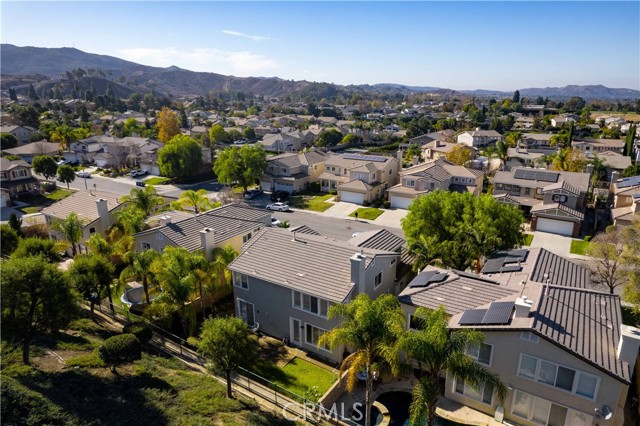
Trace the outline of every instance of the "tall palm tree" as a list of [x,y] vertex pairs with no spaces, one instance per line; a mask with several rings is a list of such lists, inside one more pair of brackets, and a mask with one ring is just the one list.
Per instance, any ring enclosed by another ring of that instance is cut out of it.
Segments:
[[207,191],[205,189],[201,189],[197,191],[192,190],[188,190],[181,193],[179,199],[175,205],[179,206],[182,210],[185,206],[188,207],[192,207],[196,214],[209,210],[217,206],[217,203],[211,201],[207,195]]
[[156,191],[152,186],[148,186],[143,189],[135,188],[131,189],[130,194],[122,198],[122,202],[128,202],[132,204],[142,211],[147,218],[154,210],[158,206],[162,205],[164,202],[163,198],[157,195]]
[[366,294],[361,294],[348,304],[340,304],[332,306],[329,310],[329,318],[338,318],[342,320],[341,325],[321,335],[318,342],[319,347],[327,345],[333,350],[343,345],[353,352],[343,360],[340,369],[341,374],[347,370],[347,390],[350,392],[354,390],[358,381],[358,374],[364,370],[366,374],[365,409],[365,426],[371,426],[371,416],[373,377],[374,371],[390,370],[393,375],[398,375],[400,365],[398,357],[398,343],[404,332],[405,318],[397,298],[392,295],[387,294],[373,300]]
[[74,139],[74,129],[66,124],[62,124],[54,128],[54,129],[51,133],[51,141],[60,143],[60,149],[63,151],[69,149],[70,142]]
[[84,223],[77,215],[74,211],[66,219],[55,221],[51,227],[61,233],[64,240],[71,244],[72,248],[72,256],[75,257],[77,253],[77,244],[82,240]]
[[229,289],[231,286],[231,272],[227,268],[230,263],[238,256],[238,253],[229,245],[223,248],[218,247],[214,248],[212,253],[213,257],[212,266],[212,271],[217,277],[217,282],[221,289]]
[[449,317],[442,306],[434,311],[419,307],[414,316],[420,319],[421,328],[417,331],[409,331],[405,333],[401,346],[408,356],[417,363],[423,373],[413,391],[413,398],[410,409],[411,426],[420,425],[434,426],[435,422],[435,411],[439,396],[439,379],[446,372],[450,373],[455,379],[464,381],[476,387],[484,383],[491,384],[501,402],[505,398],[507,391],[506,387],[500,380],[499,376],[474,361],[470,356],[465,353],[467,347],[472,344],[480,344],[483,340],[483,333],[473,330],[449,331],[448,326]]
[[154,273],[152,270],[152,265],[160,256],[159,252],[149,249],[142,252],[131,251],[127,256],[130,263],[120,274],[120,279],[125,280],[131,278],[135,278],[141,281],[145,294],[147,304],[151,304],[149,293],[149,283],[154,277]]
[[125,207],[117,211],[116,216],[118,220],[117,226],[119,227],[124,235],[131,235],[142,231],[146,228],[145,219],[146,215],[144,211],[136,205],[134,204]]

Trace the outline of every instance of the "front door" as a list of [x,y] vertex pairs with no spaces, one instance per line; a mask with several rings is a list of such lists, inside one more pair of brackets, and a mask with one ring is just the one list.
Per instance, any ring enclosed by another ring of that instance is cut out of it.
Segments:
[[291,344],[298,346],[301,346],[301,321],[295,318],[290,318],[290,338]]

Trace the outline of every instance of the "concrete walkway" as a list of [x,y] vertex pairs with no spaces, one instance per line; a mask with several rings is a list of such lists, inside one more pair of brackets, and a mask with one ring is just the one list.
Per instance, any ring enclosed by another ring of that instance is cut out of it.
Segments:
[[558,255],[568,258],[572,256],[570,253],[570,249],[572,238],[570,237],[538,231],[533,232],[534,237],[531,243],[531,248],[539,247],[544,248]]

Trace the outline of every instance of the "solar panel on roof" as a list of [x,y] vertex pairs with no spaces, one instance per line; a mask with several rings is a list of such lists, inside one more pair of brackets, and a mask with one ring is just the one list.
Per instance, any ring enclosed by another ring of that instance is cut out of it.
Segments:
[[425,287],[432,283],[436,283],[444,281],[448,276],[448,274],[439,273],[438,271],[425,271],[417,275],[409,284],[409,288],[421,287]]
[[522,266],[513,264],[515,265],[511,265],[503,266],[500,271],[501,273],[506,272],[515,272],[520,271],[522,270]]
[[617,182],[617,187],[620,188],[624,188],[632,186],[640,185],[640,175],[636,176],[625,178]]
[[468,310],[464,312],[460,319],[458,323],[460,325],[476,325],[481,324],[484,317],[487,311],[486,309],[471,309],[473,310]]
[[548,182],[557,182],[559,174],[554,172],[542,171],[530,169],[517,169],[514,174],[514,178],[520,179],[531,180],[536,180]]
[[481,272],[485,274],[496,273],[500,272],[501,269],[504,263],[505,258],[501,257],[499,258],[491,259],[487,260]]
[[488,325],[499,325],[508,324],[510,320],[511,316],[515,303],[513,302],[492,302],[483,318],[481,323]]
[[357,154],[344,154],[343,157],[344,159],[353,160],[363,161],[380,162],[386,162],[388,159],[388,157],[380,156],[367,155]]
[[508,252],[504,262],[504,264],[515,263],[519,261],[521,261],[522,262],[526,260],[528,254],[528,250],[526,249],[519,249],[517,250],[512,250]]
[[537,173],[536,180],[538,180],[550,182],[557,182],[559,175],[558,173],[550,172],[546,172],[538,171]]

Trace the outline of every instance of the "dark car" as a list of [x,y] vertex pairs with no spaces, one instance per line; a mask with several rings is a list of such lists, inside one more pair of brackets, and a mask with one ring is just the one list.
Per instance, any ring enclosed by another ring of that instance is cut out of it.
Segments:
[[287,200],[290,196],[289,192],[285,191],[276,191],[271,194],[270,200],[274,201],[278,201]]
[[251,199],[255,198],[263,193],[264,192],[260,189],[250,189],[252,190],[248,190],[246,194],[244,196],[245,199]]

